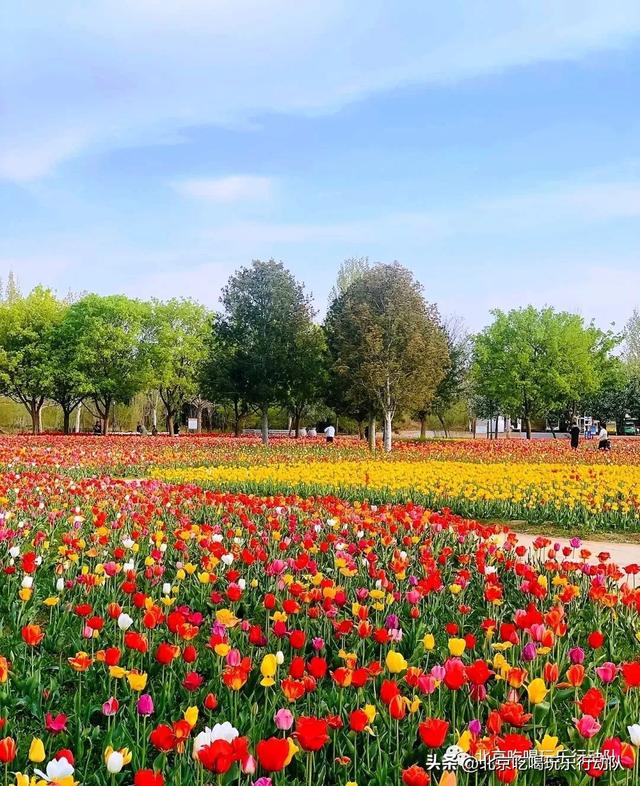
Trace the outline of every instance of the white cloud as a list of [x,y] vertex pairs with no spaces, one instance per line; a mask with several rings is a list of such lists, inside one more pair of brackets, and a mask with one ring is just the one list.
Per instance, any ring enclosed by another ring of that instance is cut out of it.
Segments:
[[83,134],[69,129],[57,136],[30,142],[24,139],[16,140],[12,146],[11,142],[0,149],[0,179],[5,179],[20,183],[27,183],[41,178],[49,174],[57,165],[80,152],[84,149],[88,140]]
[[485,3],[389,2],[385,0],[307,0],[301,3],[290,0],[144,0],[134,3],[112,0],[62,4],[39,2],[28,16],[19,0],[8,0],[4,16],[3,69],[5,79],[0,149],[16,150],[0,174],[24,180],[46,174],[60,161],[80,152],[80,144],[59,147],[56,155],[44,155],[52,138],[63,137],[78,127],[84,128],[83,149],[108,148],[129,143],[146,144],[178,134],[182,128],[213,123],[245,123],[265,112],[327,112],[372,93],[401,85],[451,82],[542,61],[577,59],[596,51],[624,46],[640,31],[640,4],[635,0],[562,0],[495,0]]
[[268,201],[272,194],[272,181],[266,177],[243,175],[233,175],[224,177],[216,178],[186,179],[175,184],[176,190],[181,194],[191,198],[220,203],[229,203],[247,201]]

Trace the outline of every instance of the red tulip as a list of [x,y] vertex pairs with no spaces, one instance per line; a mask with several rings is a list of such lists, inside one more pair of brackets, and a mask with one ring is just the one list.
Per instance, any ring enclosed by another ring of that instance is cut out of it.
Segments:
[[0,740],[0,762],[6,764],[11,763],[16,758],[17,752],[17,747],[13,738],[9,737],[6,737]]
[[320,718],[300,716],[297,721],[296,726],[295,736],[302,748],[306,751],[318,751],[329,741],[329,737],[327,733],[327,722]]
[[429,718],[419,724],[418,729],[421,740],[427,746],[431,748],[439,748],[444,742],[448,733],[449,726],[449,722],[438,718]]
[[147,769],[139,770],[134,774],[134,786],[164,786],[164,779],[161,772]]
[[269,772],[279,772],[284,768],[290,752],[288,739],[272,737],[268,739],[259,741],[256,747],[256,755],[259,763],[262,768]]

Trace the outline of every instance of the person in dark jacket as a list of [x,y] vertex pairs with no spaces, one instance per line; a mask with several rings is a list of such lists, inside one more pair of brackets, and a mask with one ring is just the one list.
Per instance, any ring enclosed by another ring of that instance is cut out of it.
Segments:
[[574,421],[572,425],[570,430],[570,434],[571,446],[574,450],[578,448],[579,443],[580,431],[577,421]]

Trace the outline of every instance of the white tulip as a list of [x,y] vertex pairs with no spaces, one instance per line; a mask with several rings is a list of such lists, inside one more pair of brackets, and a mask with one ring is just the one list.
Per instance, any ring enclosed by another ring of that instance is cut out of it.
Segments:
[[31,589],[33,585],[33,577],[29,575],[25,575],[22,580],[21,585],[22,589],[23,588]]
[[169,595],[171,592],[171,583],[168,582],[164,582],[162,588],[162,593],[165,595]]
[[65,583],[63,578],[58,578],[56,582],[56,591],[60,592],[64,590]]
[[131,616],[124,612],[119,615],[117,622],[118,626],[120,630],[125,631],[133,624],[133,620]]
[[284,653],[281,651],[279,649],[276,653],[276,663],[281,666],[284,662]]
[[221,560],[226,566],[230,566],[233,562],[234,559],[233,554],[229,553],[222,555]]
[[117,751],[112,751],[106,759],[106,763],[107,771],[112,774],[116,774],[120,772],[124,765],[124,758],[121,752]]
[[640,723],[634,724],[627,727],[631,743],[636,746],[640,747]]
[[49,783],[55,783],[74,774],[74,768],[64,756],[60,758],[49,761],[46,767],[46,773],[38,769],[34,770],[37,775]]
[[20,547],[18,546],[12,546],[9,550],[9,554],[13,559],[17,558],[20,554]]
[[246,588],[246,581],[244,578],[240,578],[237,583],[238,583],[239,588],[244,591]]

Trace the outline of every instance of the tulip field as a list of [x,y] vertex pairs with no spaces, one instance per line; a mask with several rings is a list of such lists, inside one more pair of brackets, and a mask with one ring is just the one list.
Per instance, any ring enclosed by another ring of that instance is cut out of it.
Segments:
[[[616,565],[605,551],[592,555],[575,532],[601,527],[640,529],[640,451],[634,440],[620,440],[606,456],[587,443],[574,453],[564,442],[405,442],[390,457],[370,456],[358,440],[275,440],[266,451],[252,438],[206,437],[0,437],[0,778],[6,785],[211,786],[450,786],[634,784],[640,783],[640,546],[636,564]],[[528,549],[507,526],[510,518],[557,522],[567,528],[566,546],[541,536]]]

